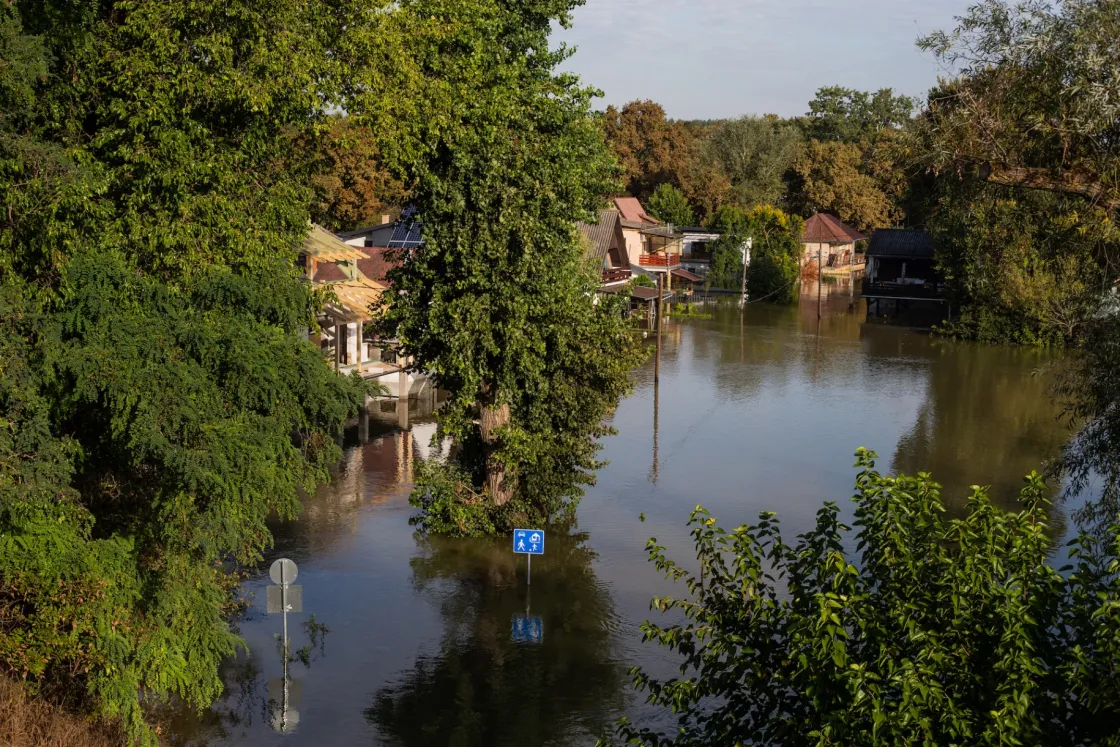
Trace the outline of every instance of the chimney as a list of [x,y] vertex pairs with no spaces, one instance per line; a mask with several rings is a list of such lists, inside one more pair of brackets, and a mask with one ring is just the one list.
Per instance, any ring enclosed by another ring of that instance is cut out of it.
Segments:
[[381,217],[381,224],[384,225],[388,224],[390,221],[390,215],[388,214],[382,214]]

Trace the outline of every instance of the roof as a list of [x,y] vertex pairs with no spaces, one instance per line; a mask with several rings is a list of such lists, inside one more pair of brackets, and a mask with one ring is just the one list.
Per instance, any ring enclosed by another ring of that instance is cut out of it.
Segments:
[[639,199],[632,197],[617,197],[613,200],[623,220],[632,223],[659,224],[662,222],[647,214]]
[[385,247],[364,247],[360,250],[365,254],[366,258],[358,261],[358,267],[361,273],[370,279],[385,284],[388,271],[400,263],[400,259],[394,255],[394,251]]
[[401,214],[400,218],[395,222],[393,233],[388,243],[388,247],[396,249],[405,248],[415,248],[421,246],[423,242],[421,231],[422,225],[418,217],[417,208],[413,205],[409,205]]
[[333,262],[319,262],[315,264],[313,282],[320,283],[329,283],[343,281],[349,279],[349,274],[337,264]]
[[345,321],[370,321],[373,317],[370,310],[372,306],[380,305],[381,295],[387,287],[374,281],[361,277],[355,280],[348,280],[329,284],[329,288],[337,298],[337,304],[332,300],[327,303],[325,309],[330,315]]
[[868,238],[832,215],[823,213],[816,213],[805,222],[801,240],[804,243],[818,243],[845,244],[867,239]]
[[650,288],[645,286],[635,285],[631,290],[631,295],[636,298],[648,301],[656,300],[658,296],[658,290],[655,288]]
[[[593,224],[582,222],[577,223],[578,228],[591,244],[590,256],[601,261],[606,259],[614,241],[618,236],[618,231],[620,227],[620,214],[618,210],[612,209],[603,209],[598,212],[598,222]],[[620,242],[618,249],[619,258],[624,267],[628,267],[629,263],[624,244]]]
[[355,261],[366,257],[360,250],[346,244],[325,229],[315,224],[312,224],[305,238],[301,248],[303,253],[313,257],[322,262]]
[[697,282],[703,280],[702,277],[687,270],[681,269],[675,269],[671,271],[672,276],[678,277],[691,282]]
[[877,229],[872,236],[867,252],[867,256],[888,257],[919,258],[932,258],[934,254],[934,246],[931,234],[924,230],[916,229]]

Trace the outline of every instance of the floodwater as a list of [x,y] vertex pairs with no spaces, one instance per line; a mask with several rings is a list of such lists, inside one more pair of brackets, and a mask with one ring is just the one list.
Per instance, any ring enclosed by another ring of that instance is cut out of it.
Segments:
[[[755,519],[760,511],[778,511],[788,540],[809,528],[823,500],[836,501],[850,517],[856,447],[873,448],[884,471],[929,472],[944,486],[950,511],[960,511],[972,484],[990,485],[998,503],[1013,508],[1024,475],[1057,453],[1067,437],[1047,388],[1047,352],[945,341],[919,332],[864,322],[864,310],[841,290],[828,298],[819,324],[815,296],[798,307],[751,305],[741,314],[733,301],[699,308],[711,318],[674,318],[666,324],[659,384],[654,381],[652,360],[635,373],[635,390],[612,418],[618,433],[604,442],[606,466],[580,506],[574,534],[547,537],[546,555],[533,561],[531,593],[525,586],[525,558],[512,556],[509,540],[455,541],[418,537],[409,526],[408,486],[417,462],[429,456],[433,421],[415,401],[406,431],[371,417],[368,441],[354,428],[335,482],[309,499],[299,521],[275,526],[276,544],[268,559],[287,556],[298,563],[303,612],[288,614],[293,648],[303,652],[292,665],[288,709],[282,729],[268,696],[280,692],[279,615],[265,615],[266,573],[244,584],[254,603],[239,625],[250,651],[226,666],[227,695],[209,712],[176,725],[177,743],[222,745],[309,745],[494,746],[589,745],[623,714],[656,728],[671,729],[671,718],[648,709],[631,687],[630,667],[639,664],[658,676],[674,676],[679,660],[640,638],[651,596],[685,592],[664,579],[647,560],[645,541],[654,536],[683,562],[692,558],[686,520],[699,503],[729,526]],[[1066,533],[1065,508],[1055,509],[1056,534]],[[327,632],[306,626],[312,616]],[[389,402],[387,420],[397,420]]]

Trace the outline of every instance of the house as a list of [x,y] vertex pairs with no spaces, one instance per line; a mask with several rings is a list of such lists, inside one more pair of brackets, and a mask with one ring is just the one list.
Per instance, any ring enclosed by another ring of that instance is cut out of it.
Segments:
[[[299,264],[309,282],[331,292],[332,297],[325,303],[319,318],[320,332],[308,338],[320,345],[339,373],[358,372],[361,376],[379,380],[392,396],[416,396],[430,383],[428,377],[399,365],[394,344],[365,337],[364,325],[374,319],[374,311],[381,303],[381,296],[388,287],[383,280],[386,270],[399,259],[394,247],[359,247],[346,244],[337,236],[316,225],[312,225],[300,249]],[[417,245],[419,225],[414,221],[400,235],[395,243]]]
[[878,229],[873,234],[867,250],[867,266],[862,295],[868,299],[868,314],[895,313],[915,306],[948,304],[943,293],[944,285],[935,266],[933,237],[927,231],[916,229]]
[[663,275],[668,289],[672,287],[671,271],[680,267],[683,250],[683,235],[675,230],[673,226],[667,225],[647,214],[637,197],[616,197],[613,202],[619,213],[629,262],[634,272],[649,275],[656,280]]
[[367,247],[386,246],[396,227],[396,222],[392,220],[390,214],[382,214],[380,218],[380,223],[356,230],[337,233],[337,237],[345,243],[352,246]]
[[632,272],[623,231],[620,212],[616,209],[604,209],[599,211],[597,224],[579,222],[577,226],[586,243],[588,256],[598,260],[601,270],[601,282],[604,288],[627,283],[632,278]]
[[681,263],[682,269],[698,276],[702,279],[706,277],[709,270],[715,243],[722,235],[700,227],[680,227],[676,229],[682,236],[682,250]]
[[865,236],[832,215],[823,213],[816,213],[805,222],[801,240],[802,246],[802,254],[801,267],[823,264],[824,269],[831,268],[849,270],[856,264],[860,264],[856,251],[856,242],[866,240]]

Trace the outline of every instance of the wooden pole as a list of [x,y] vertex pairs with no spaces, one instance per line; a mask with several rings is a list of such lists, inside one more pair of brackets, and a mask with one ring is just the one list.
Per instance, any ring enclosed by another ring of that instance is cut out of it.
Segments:
[[817,316],[818,320],[822,318],[822,292],[823,270],[823,244],[818,243],[818,303]]
[[363,372],[364,333],[364,324],[360,319],[357,323],[358,327],[357,344],[357,370],[360,376]]
[[747,250],[745,244],[742,248],[742,261],[741,284],[741,293],[740,306],[745,305],[747,296],[746,291],[747,265],[747,261],[746,254]]

